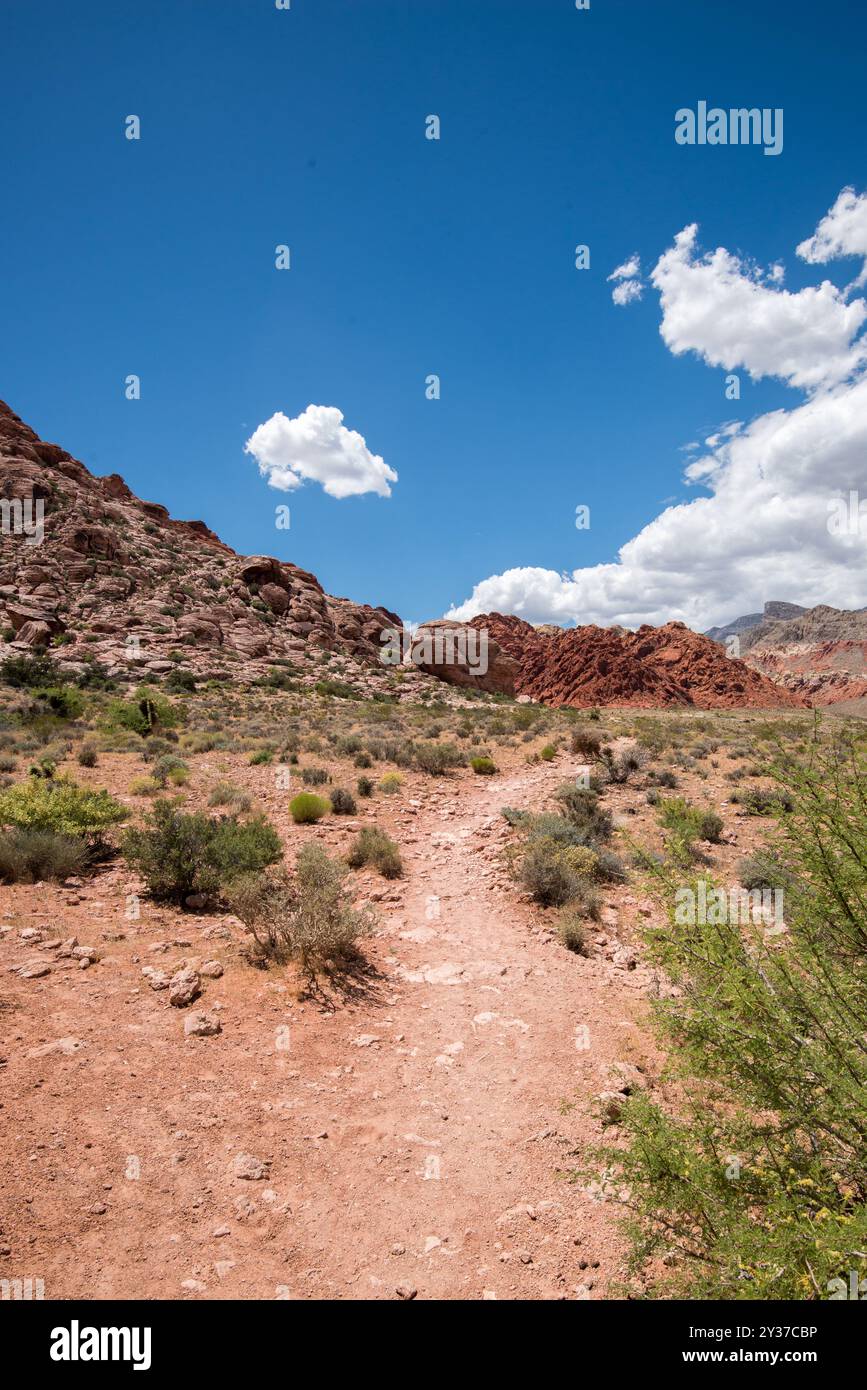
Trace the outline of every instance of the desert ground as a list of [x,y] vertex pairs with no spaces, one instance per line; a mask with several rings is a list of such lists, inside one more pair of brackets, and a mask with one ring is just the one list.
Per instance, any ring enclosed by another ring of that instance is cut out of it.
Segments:
[[[197,692],[182,699],[183,721],[170,746],[186,768],[170,791],[185,811],[208,810],[227,783],[277,829],[289,866],[303,845],[315,842],[340,861],[361,828],[375,823],[398,845],[403,869],[389,880],[370,865],[348,871],[348,892],[374,923],[351,962],[310,973],[250,956],[250,934],[224,903],[173,904],[155,901],[120,853],[63,880],[0,886],[0,1004],[3,1130],[0,1277],[43,1279],[46,1298],[221,1299],[587,1299],[617,1296],[627,1271],[619,1208],[603,1180],[581,1171],[599,1138],[617,1139],[617,1097],[640,1085],[665,1100],[664,1063],[647,1023],[648,1004],[671,988],[644,956],[642,930],[663,912],[639,855],[664,847],[652,786],[661,769],[676,781],[678,795],[721,814],[723,832],[701,852],[721,881],[737,882],[737,863],[767,837],[768,824],[730,801],[734,787],[760,782],[752,741],[771,721],[800,737],[810,714],[561,712],[485,698],[448,705],[392,707],[286,694]],[[636,767],[600,791],[626,881],[602,883],[578,951],[563,944],[557,908],[541,906],[514,873],[516,832],[501,810],[543,812],[559,787],[580,780],[597,761],[571,749],[576,728],[594,731],[619,756],[634,750]],[[13,784],[47,745],[58,776],[113,793],[135,823],[162,792],[141,786],[154,766],[147,739],[106,729],[98,709],[90,720],[52,724],[7,745],[4,782]],[[372,795],[357,798],[353,812],[295,825],[288,808],[307,766],[324,769],[331,787],[354,788],[367,741],[384,730],[393,738],[422,737],[492,759],[493,775],[458,766],[438,775],[375,760]],[[199,996],[177,1007],[160,983],[190,967],[198,976]],[[76,755],[85,739],[99,749],[94,766],[80,766]],[[203,1017],[220,1032],[185,1032],[187,1019]]]

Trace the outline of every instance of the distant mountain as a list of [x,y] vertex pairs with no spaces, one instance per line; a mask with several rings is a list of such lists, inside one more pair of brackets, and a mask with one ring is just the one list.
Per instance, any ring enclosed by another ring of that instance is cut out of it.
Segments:
[[799,605],[780,601],[769,601],[765,603],[763,612],[750,614],[737,618],[725,625],[711,628],[703,635],[723,644],[728,637],[741,634],[769,620],[785,620],[794,618],[808,611]]
[[843,611],[823,604],[806,610],[791,604],[767,604],[762,621],[741,631],[740,652],[747,664],[786,688],[804,696],[816,706],[860,699],[867,694],[867,608]]

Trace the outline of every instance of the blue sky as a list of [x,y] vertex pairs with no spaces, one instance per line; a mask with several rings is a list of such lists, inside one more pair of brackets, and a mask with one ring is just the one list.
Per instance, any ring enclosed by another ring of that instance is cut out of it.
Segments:
[[[241,553],[269,552],[313,570],[330,592],[388,606],[417,621],[464,602],[481,580],[524,566],[557,573],[606,563],[671,501],[696,497],[683,483],[684,446],[727,422],[797,405],[803,397],[771,370],[755,383],[743,371],[741,401],[724,400],[724,371],[689,351],[676,356],[660,336],[660,297],[649,285],[640,303],[615,308],[606,276],[635,251],[648,271],[685,225],[698,221],[702,246],[785,266],[787,288],[852,280],[854,262],[805,266],[793,254],[847,185],[866,188],[863,76],[867,11],[853,0],[710,4],[684,0],[594,0],[586,13],[567,0],[295,0],[287,13],[265,0],[153,0],[146,5],[45,0],[4,6],[4,79],[0,93],[0,160],[6,197],[0,235],[1,395],[45,437],[61,443],[97,473],[120,472],[137,494],[207,523]],[[269,487],[243,443],[276,410],[294,418],[310,404],[333,406],[399,477],[390,496],[331,497],[312,481],[286,495]],[[673,139],[675,110],[698,103],[785,109],[785,147],[776,159],[755,148],[680,148]],[[700,619],[722,620],[756,597],[857,602],[844,576],[823,586],[821,560],[806,572],[742,565],[732,583],[716,569]],[[641,617],[636,603],[598,609],[604,619]],[[292,270],[274,269],[275,244],[291,246]],[[590,244],[591,270],[574,269],[575,244]],[[124,399],[127,374],[141,375],[141,401]],[[274,528],[275,506],[291,506],[291,531]],[[129,113],[142,118],[141,141],[123,138]],[[425,116],[440,115],[441,140],[425,140]],[[591,506],[591,529],[575,530],[576,504]],[[441,400],[425,399],[427,374],[441,376]]]

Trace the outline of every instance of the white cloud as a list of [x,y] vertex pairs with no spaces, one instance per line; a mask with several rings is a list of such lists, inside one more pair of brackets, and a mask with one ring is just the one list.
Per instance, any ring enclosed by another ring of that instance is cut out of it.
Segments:
[[614,270],[607,278],[608,282],[613,281],[617,282],[612,293],[613,302],[620,307],[634,301],[641,299],[644,287],[640,277],[640,259],[638,254],[634,254]]
[[[778,377],[810,394],[791,410],[776,410],[747,423],[728,420],[706,439],[705,449],[686,466],[685,481],[703,486],[710,494],[667,508],[621,548],[616,561],[563,573],[539,567],[516,567],[477,583],[470,597],[447,615],[464,619],[486,611],[513,612],[533,622],[623,624],[629,626],[679,619],[699,629],[759,608],[768,597],[857,608],[867,601],[867,380],[862,346],[853,341],[867,312],[862,298],[848,305],[831,285],[792,294],[776,287],[783,277],[773,269],[768,277],[722,249],[702,258],[696,254],[696,227],[688,227],[660,259],[650,279],[660,293],[663,313],[662,336],[673,352],[696,351],[710,363]],[[854,534],[832,534],[828,524],[831,505],[855,492],[862,501],[863,519]],[[815,247],[852,246],[855,232],[842,232],[833,244],[827,217],[814,238]]]
[[668,348],[677,355],[694,350],[710,365],[732,370],[743,366],[752,377],[773,376],[801,388],[813,390],[845,380],[867,359],[863,342],[854,341],[867,316],[864,300],[847,303],[844,295],[830,281],[792,293],[777,287],[773,271],[769,277],[723,248],[702,255],[697,252],[697,226],[693,223],[678,234],[672,247],[661,256],[649,278],[660,294],[663,317],[660,332]]
[[643,285],[639,281],[630,279],[618,283],[612,292],[612,298],[614,303],[619,306],[624,306],[631,302],[641,299],[643,291]]
[[[867,257],[867,194],[857,195],[852,187],[848,187],[842,190],[833,206],[820,222],[814,235],[800,243],[797,248],[797,255],[810,264],[825,264],[834,259],[849,256]],[[867,283],[867,258],[860,274],[849,289],[853,289]]]
[[397,482],[398,474],[369,450],[362,435],[343,426],[343,413],[337,407],[312,405],[292,420],[279,410],[256,429],[245,445],[245,451],[256,459],[260,472],[270,486],[283,491],[294,490],[308,480],[319,482],[326,493],[335,498],[343,498],[372,492],[384,497],[391,496],[390,483]]

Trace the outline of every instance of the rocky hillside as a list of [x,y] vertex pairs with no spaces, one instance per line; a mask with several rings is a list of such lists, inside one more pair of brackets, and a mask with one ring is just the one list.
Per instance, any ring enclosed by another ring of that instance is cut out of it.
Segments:
[[808,697],[813,704],[824,706],[867,696],[867,609],[848,611],[821,605],[810,609],[801,609],[797,616],[781,620],[765,613],[764,621],[741,636],[741,653],[748,664],[790,690]]
[[[338,652],[386,675],[378,660],[380,631],[401,625],[395,613],[329,596],[311,573],[268,556],[239,557],[201,521],[175,521],[162,505],[137,499],[119,475],[96,477],[58,445],[45,442],[0,401],[0,500],[4,519],[0,535],[0,628],[4,644],[33,647],[52,643],[61,662],[73,668],[96,659],[116,678],[158,676],[171,670],[181,652],[184,667],[197,673],[231,675],[246,679],[265,673],[275,661],[297,662],[313,649]],[[35,527],[39,502],[44,510],[44,539],[25,533]],[[15,511],[16,498],[26,506],[22,514]]]
[[729,659],[718,644],[676,622],[658,628],[644,625],[635,632],[590,626],[567,629],[536,628],[516,617],[493,613],[473,618],[471,626],[487,629],[498,644],[517,664],[516,691],[546,704],[579,707],[626,705],[650,708],[662,706],[691,706],[703,708],[794,706],[806,703],[801,695],[781,687],[740,660]]

